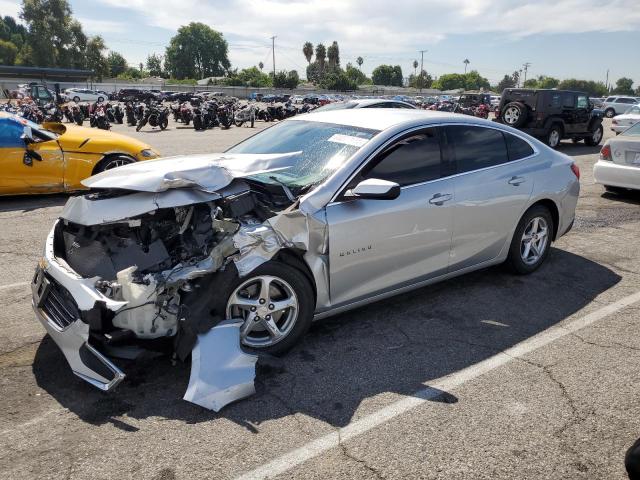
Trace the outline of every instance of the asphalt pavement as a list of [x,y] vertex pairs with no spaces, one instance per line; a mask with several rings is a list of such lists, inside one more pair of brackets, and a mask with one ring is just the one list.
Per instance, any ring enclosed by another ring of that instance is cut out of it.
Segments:
[[[304,340],[278,363],[260,368],[256,380],[257,394],[214,413],[182,400],[189,376],[189,365],[151,354],[136,362],[118,362],[128,377],[114,392],[103,394],[74,376],[31,312],[29,283],[46,235],[66,200],[66,195],[0,198],[0,479],[203,479],[259,478],[510,479],[624,479],[623,453],[640,435],[640,339],[637,332],[640,309],[640,195],[612,196],[593,183],[591,170],[600,149],[564,141],[560,150],[574,158],[582,171],[582,188],[574,229],[555,244],[546,264],[533,275],[519,278],[497,266],[427,287],[316,323]],[[222,151],[265,126],[259,121],[255,130],[246,127],[200,132],[171,123],[167,131],[114,126],[114,130],[143,139],[165,155]]]

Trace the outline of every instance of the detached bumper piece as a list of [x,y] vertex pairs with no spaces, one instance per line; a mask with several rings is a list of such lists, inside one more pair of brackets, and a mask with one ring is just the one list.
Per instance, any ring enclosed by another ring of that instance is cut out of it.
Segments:
[[63,353],[74,374],[101,390],[106,391],[110,390],[123,380],[125,375],[121,370],[88,343],[89,333],[89,325],[83,322],[80,317],[80,312],[70,293],[56,281],[38,268],[32,283],[33,307],[37,317],[48,333]]

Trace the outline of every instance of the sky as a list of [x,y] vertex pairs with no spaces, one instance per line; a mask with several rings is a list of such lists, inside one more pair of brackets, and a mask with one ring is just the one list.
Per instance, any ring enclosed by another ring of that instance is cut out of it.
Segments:
[[[378,64],[400,64],[406,77],[413,72],[413,60],[421,61],[420,50],[424,50],[424,69],[434,76],[455,72],[464,73],[464,59],[470,59],[469,69],[476,69],[493,83],[530,62],[528,77],[542,75],[605,81],[608,69],[610,83],[622,76],[630,77],[640,84],[640,0],[275,0],[70,0],[75,17],[79,19],[87,33],[102,35],[110,49],[120,52],[132,64],[136,65],[152,53],[162,54],[170,39],[179,27],[193,21],[203,22],[222,33],[229,44],[229,57],[233,67],[245,68],[263,62],[267,71],[272,68],[271,37],[275,35],[276,69],[296,69],[303,77],[307,63],[301,48],[305,41],[329,45],[335,40],[339,43],[341,65],[363,56],[363,70],[368,76]],[[21,2],[16,0],[0,0],[0,14],[17,15]]]

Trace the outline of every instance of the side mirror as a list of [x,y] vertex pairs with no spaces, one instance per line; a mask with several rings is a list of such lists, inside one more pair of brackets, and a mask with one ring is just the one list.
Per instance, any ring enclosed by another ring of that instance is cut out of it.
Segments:
[[400,185],[394,182],[385,180],[372,178],[361,181],[358,185],[349,192],[351,197],[366,199],[389,200],[397,198],[400,194]]

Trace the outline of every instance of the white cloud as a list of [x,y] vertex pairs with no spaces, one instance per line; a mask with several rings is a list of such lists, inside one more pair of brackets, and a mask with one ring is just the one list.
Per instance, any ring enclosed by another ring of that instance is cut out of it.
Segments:
[[107,33],[121,33],[126,31],[126,25],[121,22],[107,20],[93,19],[82,17],[78,19],[87,33],[96,35],[100,34],[101,35]]
[[14,17],[18,20],[18,16],[21,10],[21,2],[14,0],[0,0],[0,10],[2,16],[6,16],[6,15]]
[[[307,64],[300,50],[304,41],[331,43],[334,39],[340,43],[342,64],[360,55],[365,57],[365,72],[373,65],[399,57],[414,56],[416,51],[436,44],[451,35],[482,33],[495,33],[497,39],[514,39],[539,34],[630,31],[640,30],[640,11],[637,0],[334,0],[181,0],[178,7],[175,0],[99,0],[105,5],[139,13],[139,18],[149,25],[174,31],[181,26],[193,21],[203,22],[224,33],[230,44],[230,59],[235,66],[253,65],[262,60],[268,69],[271,63],[269,37],[276,35],[277,67],[302,69]],[[402,58],[403,64],[409,64],[412,59]]]

